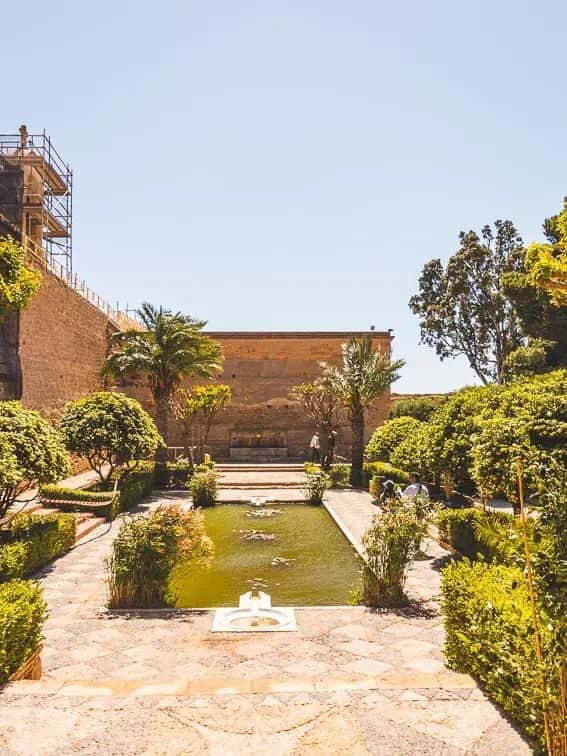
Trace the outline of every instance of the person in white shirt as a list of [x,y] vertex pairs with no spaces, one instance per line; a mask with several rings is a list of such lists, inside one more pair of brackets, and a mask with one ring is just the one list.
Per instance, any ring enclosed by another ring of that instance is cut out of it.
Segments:
[[315,432],[310,442],[310,446],[311,458],[312,462],[320,463],[320,440],[318,432]]
[[402,494],[402,496],[412,501],[419,495],[423,496],[425,498],[429,499],[429,493],[427,487],[421,483],[419,474],[414,472],[415,473],[410,473],[410,484],[405,489]]

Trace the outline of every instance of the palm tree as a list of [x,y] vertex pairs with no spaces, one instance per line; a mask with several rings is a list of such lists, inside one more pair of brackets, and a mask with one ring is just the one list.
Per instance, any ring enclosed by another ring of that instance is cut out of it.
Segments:
[[352,336],[348,342],[342,345],[342,367],[326,366],[326,374],[331,378],[342,401],[350,416],[352,433],[352,451],[351,484],[356,487],[361,485],[363,468],[365,411],[374,400],[386,392],[389,386],[400,377],[398,372],[405,364],[404,360],[391,360],[389,355],[373,349],[371,336],[366,336],[359,340]]
[[[200,321],[179,312],[174,313],[162,307],[157,308],[148,303],[143,303],[138,314],[145,329],[120,331],[112,335],[112,340],[116,347],[107,358],[102,369],[102,375],[116,380],[132,373],[140,372],[146,374],[156,409],[156,417],[158,428],[166,444],[168,440],[168,412],[173,395],[184,377],[211,378],[221,370],[222,354],[220,345],[201,332],[207,321]],[[162,446],[158,451],[158,461],[166,461],[166,449]]]

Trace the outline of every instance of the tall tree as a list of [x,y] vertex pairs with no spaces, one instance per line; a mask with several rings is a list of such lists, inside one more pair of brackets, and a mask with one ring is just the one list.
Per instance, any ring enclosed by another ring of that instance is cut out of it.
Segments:
[[[166,444],[168,443],[168,414],[173,396],[184,377],[211,378],[221,370],[222,354],[220,345],[201,332],[206,322],[161,307],[157,308],[148,303],[144,303],[138,313],[145,330],[129,330],[115,333],[112,338],[115,348],[107,358],[102,369],[103,375],[116,380],[135,373],[143,373],[147,378],[156,407],[156,418],[159,431]],[[161,446],[158,450],[158,461],[163,462],[166,458],[166,449]]]
[[365,411],[376,399],[387,391],[390,385],[400,377],[399,371],[406,363],[401,359],[392,361],[389,355],[373,348],[371,336],[366,336],[360,339],[351,337],[347,343],[342,345],[342,364],[339,368],[328,364],[325,369],[325,376],[334,383],[335,388],[350,416],[352,435],[351,485],[361,486],[363,468],[364,450]]
[[526,250],[523,270],[504,274],[503,279],[505,292],[512,302],[518,315],[522,330],[529,341],[527,349],[520,348],[512,357],[516,359],[521,358],[524,351],[533,350],[540,345],[545,347],[545,367],[550,368],[567,366],[567,199],[562,212],[543,221],[543,231],[549,243],[533,243]]
[[298,402],[305,413],[313,422],[320,435],[321,451],[321,457],[324,461],[327,454],[329,434],[338,427],[340,419],[341,401],[337,393],[335,384],[329,375],[324,372],[311,383],[305,383],[293,386],[290,392],[290,396],[293,400]]
[[460,246],[444,268],[440,259],[433,259],[424,266],[419,281],[419,293],[410,298],[409,307],[420,319],[421,342],[433,347],[441,359],[465,355],[471,367],[483,383],[505,381],[505,357],[522,344],[523,338],[515,310],[504,289],[503,275],[524,269],[524,252],[521,239],[511,221],[497,220],[492,228],[488,225],[483,228],[480,236],[472,230],[459,233]]

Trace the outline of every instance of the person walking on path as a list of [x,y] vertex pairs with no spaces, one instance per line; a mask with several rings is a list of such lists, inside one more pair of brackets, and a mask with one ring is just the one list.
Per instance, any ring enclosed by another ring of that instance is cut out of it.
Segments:
[[320,440],[318,432],[315,432],[311,439],[310,444],[311,461],[315,463],[320,463]]
[[420,482],[420,474],[413,472],[409,474],[410,484],[405,489],[401,495],[411,501],[415,500],[417,496],[421,496],[428,500],[429,496],[429,492],[426,486]]

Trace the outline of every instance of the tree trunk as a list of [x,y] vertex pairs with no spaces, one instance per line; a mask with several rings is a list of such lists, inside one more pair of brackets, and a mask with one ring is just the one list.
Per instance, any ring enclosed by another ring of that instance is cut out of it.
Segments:
[[364,410],[360,409],[352,412],[351,421],[352,438],[351,469],[350,481],[352,486],[359,488],[362,486],[364,451]]
[[157,412],[157,423],[158,429],[164,441],[164,445],[160,444],[156,452],[156,463],[161,466],[165,466],[167,462],[168,427],[168,397],[163,395],[156,398]]
[[320,439],[320,456],[322,467],[325,470],[325,461],[327,457],[328,449],[328,440],[329,430],[327,426],[321,423],[318,428]]

